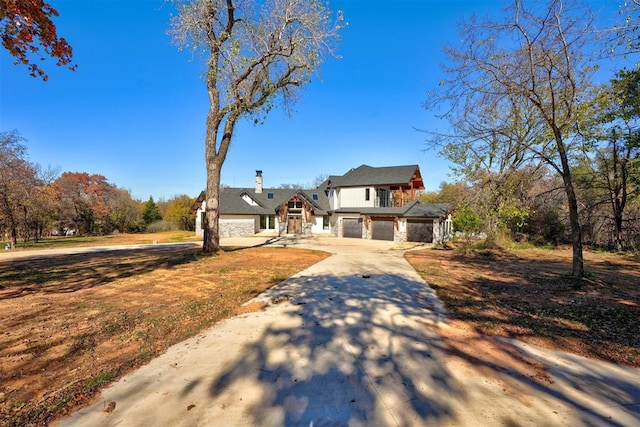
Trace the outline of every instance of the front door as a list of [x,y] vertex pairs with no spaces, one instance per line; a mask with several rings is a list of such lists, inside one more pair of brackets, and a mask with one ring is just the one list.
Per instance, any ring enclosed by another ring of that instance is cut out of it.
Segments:
[[288,219],[288,224],[287,233],[290,234],[301,234],[302,232],[302,217],[300,216],[289,216]]

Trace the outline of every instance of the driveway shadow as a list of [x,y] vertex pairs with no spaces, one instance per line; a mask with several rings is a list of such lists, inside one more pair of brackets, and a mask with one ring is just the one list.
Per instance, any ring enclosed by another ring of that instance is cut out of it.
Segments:
[[254,424],[311,425],[413,425],[453,419],[447,396],[450,392],[464,393],[450,384],[450,374],[435,354],[442,345],[440,339],[426,326],[424,322],[443,322],[440,308],[434,305],[430,289],[422,283],[404,277],[380,274],[367,276],[298,276],[267,292],[261,298],[290,305],[282,318],[268,326],[260,336],[243,347],[240,359],[227,366],[211,382],[209,391],[212,398],[219,398],[226,393],[235,393],[239,384],[252,384],[261,389],[261,398],[245,409]]
[[[376,249],[358,257],[352,252],[328,258],[271,289],[251,302],[267,302],[267,309],[230,318],[202,334],[180,344],[104,393],[105,399],[62,425],[121,425],[328,426],[526,426],[585,425],[594,426],[637,425],[640,420],[640,375],[633,375],[636,371],[580,359],[566,360],[532,347],[505,346],[497,359],[468,350],[450,348],[433,326],[449,327],[441,303],[430,288],[394,253]],[[521,352],[544,362],[555,382],[545,384],[495,361],[517,356]],[[101,409],[107,401],[117,402],[117,410],[106,416]],[[407,274],[391,274],[400,270]]]
[[[447,324],[441,305],[427,286],[409,277],[373,273],[370,277],[357,276],[307,275],[293,278],[267,292],[262,298],[283,305],[277,321],[273,322],[255,339],[243,346],[240,357],[227,365],[210,380],[209,393],[214,400],[236,397],[243,387],[259,390],[259,399],[248,400],[242,410],[247,422],[263,425],[309,426],[328,425],[560,425],[619,426],[640,422],[640,377],[637,370],[596,362],[562,353],[554,355],[532,348],[504,347],[499,359],[527,355],[541,361],[547,366],[553,382],[546,383],[500,365],[500,362],[472,352],[462,353],[449,347],[434,331],[433,325]],[[467,360],[472,367],[465,370],[450,361],[455,358]]]

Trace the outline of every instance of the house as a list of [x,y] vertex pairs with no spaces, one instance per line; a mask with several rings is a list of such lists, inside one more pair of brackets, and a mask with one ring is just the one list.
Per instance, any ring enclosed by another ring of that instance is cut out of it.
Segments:
[[[219,217],[220,237],[231,237],[258,234],[330,234],[328,203],[328,197],[319,189],[306,190],[296,189],[263,189],[262,171],[256,171],[255,189],[237,188],[221,188],[219,204],[220,208]],[[205,192],[203,191],[196,200],[191,211],[197,213],[196,222],[196,233],[203,234],[204,212],[206,207]]]
[[[424,204],[417,201],[418,191],[425,189],[418,165],[379,167],[362,165],[340,176],[331,176],[317,189],[263,189],[262,171],[256,171],[255,188],[220,188],[220,237],[228,237],[261,234],[285,235],[292,234],[334,235],[338,237],[386,240],[401,242],[411,241],[416,242],[436,243],[448,240],[451,234],[450,204]],[[192,207],[192,212],[196,214],[196,232],[202,235],[206,203],[203,191]]]

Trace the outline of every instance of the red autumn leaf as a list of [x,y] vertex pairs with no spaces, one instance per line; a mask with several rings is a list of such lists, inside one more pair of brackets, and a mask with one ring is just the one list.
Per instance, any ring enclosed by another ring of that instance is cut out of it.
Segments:
[[[77,66],[71,63],[72,59],[72,48],[64,38],[58,37],[56,27],[51,18],[59,15],[57,10],[43,0],[0,0],[0,37],[2,44],[12,56],[16,57],[15,64],[24,64],[29,68],[31,76],[35,77],[39,76],[45,81],[49,78],[42,68],[33,62],[35,59],[44,60],[47,56],[58,59],[56,65],[61,66],[66,65],[71,71],[75,70]],[[29,57],[36,54],[36,58]]]

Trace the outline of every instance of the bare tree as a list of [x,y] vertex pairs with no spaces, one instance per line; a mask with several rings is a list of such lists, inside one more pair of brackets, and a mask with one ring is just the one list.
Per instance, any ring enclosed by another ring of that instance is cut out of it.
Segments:
[[495,240],[506,224],[504,218],[515,213],[524,213],[522,201],[516,195],[518,188],[522,188],[524,182],[534,178],[541,161],[526,148],[537,140],[542,130],[542,122],[533,111],[521,105],[517,96],[509,93],[498,96],[493,92],[470,92],[457,108],[445,115],[453,132],[443,133],[429,131],[429,146],[439,149],[441,155],[451,161],[454,173],[464,177],[465,181],[473,186],[475,191],[469,193],[468,203],[481,218],[481,224],[488,240]]
[[640,0],[619,0],[619,10],[620,22],[611,28],[603,28],[601,31],[607,41],[605,56],[625,56],[640,53]]
[[591,13],[570,1],[554,0],[531,3],[526,6],[522,0],[516,0],[505,12],[503,21],[473,19],[461,24],[462,46],[445,48],[445,52],[451,65],[445,69],[447,77],[432,103],[448,105],[453,113],[475,103],[479,106],[502,100],[500,105],[507,105],[506,99],[518,110],[534,113],[533,122],[542,124],[532,135],[524,140],[511,140],[520,153],[524,150],[545,162],[561,176],[568,204],[573,250],[572,274],[578,278],[584,275],[581,232],[578,214],[578,205],[571,171],[572,155],[579,150],[573,137],[577,131],[585,107],[580,100],[588,98],[589,80],[593,68],[585,54],[591,41]]
[[326,182],[329,176],[328,174],[320,174],[316,176],[311,185],[309,188],[318,188]]
[[325,56],[334,54],[333,44],[337,41],[342,22],[341,14],[335,16],[318,0],[268,0],[261,2],[246,0],[202,0],[180,1],[176,3],[179,13],[172,20],[172,34],[178,46],[193,50],[203,56],[206,62],[205,78],[210,105],[206,120],[205,157],[207,172],[205,225],[203,249],[204,253],[216,253],[219,249],[219,194],[221,170],[239,120],[251,115],[257,122],[280,100],[286,107],[295,100],[296,90],[309,81]]

